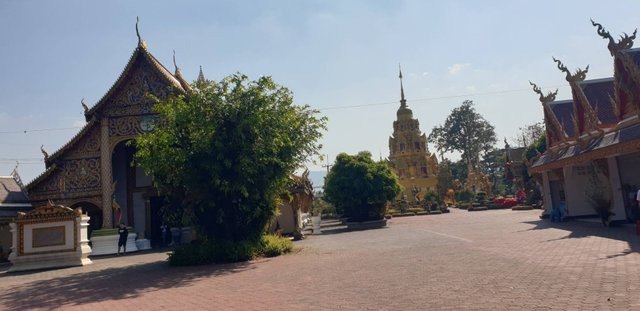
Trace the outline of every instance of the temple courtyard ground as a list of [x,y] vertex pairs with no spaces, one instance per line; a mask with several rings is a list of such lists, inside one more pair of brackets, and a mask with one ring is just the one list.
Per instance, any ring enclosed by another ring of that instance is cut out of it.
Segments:
[[578,221],[555,223],[538,219],[539,211],[516,211],[504,210],[473,212],[454,210],[450,214],[394,218],[385,229],[329,234],[311,237],[295,244],[301,249],[296,253],[270,259],[262,259],[246,263],[174,268],[167,266],[164,252],[153,252],[95,259],[91,266],[18,274],[0,273],[0,310],[51,308],[97,310],[366,310],[392,309],[396,310],[473,309],[575,310],[640,309],[640,240],[633,225],[605,228],[596,222]]

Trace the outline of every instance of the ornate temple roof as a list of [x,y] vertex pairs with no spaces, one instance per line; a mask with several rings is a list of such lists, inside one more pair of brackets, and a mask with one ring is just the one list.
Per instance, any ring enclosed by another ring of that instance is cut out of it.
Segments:
[[573,121],[574,109],[572,100],[561,100],[548,103],[550,110],[561,125],[562,129],[566,135],[570,137],[575,137],[576,131]]
[[576,84],[582,91],[586,97],[589,105],[597,112],[598,120],[605,125],[609,125],[617,123],[617,118],[613,110],[613,107],[609,99],[615,97],[614,82],[614,77],[606,78],[576,82]]
[[102,98],[92,107],[85,112],[86,121],[89,121],[96,113],[109,99],[123,83],[134,65],[138,57],[142,57],[155,68],[168,83],[182,92],[186,91],[181,81],[169,72],[152,54],[147,51],[145,42],[141,40],[132,54],[127,64],[116,81]]
[[7,203],[29,203],[29,200],[22,188],[13,176],[0,176],[0,206]]
[[551,169],[559,168],[572,163],[580,163],[599,158],[603,158],[611,154],[615,154],[630,148],[636,148],[640,147],[640,123],[635,125],[612,131],[600,137],[594,138],[587,145],[583,146],[577,144],[566,147],[556,153],[545,152],[542,156],[535,161],[530,169],[530,173],[535,173]]
[[45,158],[45,165],[47,168],[51,166],[59,156],[63,154],[67,150],[72,147],[91,129],[97,124],[99,123],[94,116],[89,122],[85,124],[81,130],[69,141],[64,145],[52,154]]

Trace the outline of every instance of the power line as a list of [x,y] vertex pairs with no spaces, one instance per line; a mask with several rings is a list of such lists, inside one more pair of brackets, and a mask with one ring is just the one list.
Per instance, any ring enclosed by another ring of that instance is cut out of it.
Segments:
[[[530,87],[525,89],[516,89],[497,91],[492,92],[476,93],[471,93],[459,95],[453,95],[437,97],[433,97],[413,99],[407,101],[414,102],[429,101],[455,98],[468,97],[490,95],[511,93],[527,91],[531,91]],[[365,104],[354,105],[344,106],[335,106],[320,108],[317,109],[321,111],[328,110],[333,110],[353,108],[357,108],[384,105],[397,104],[397,101],[388,101],[390,102],[385,102]],[[559,85],[555,86],[546,86],[543,88],[560,88],[569,87],[566,85]]]
[[81,127],[67,127],[63,128],[54,128],[34,129],[22,130],[4,131],[0,131],[0,134],[13,134],[22,133],[26,134],[32,132],[39,132],[56,131],[69,130],[83,128]]
[[[414,102],[430,101],[437,100],[467,97],[480,96],[502,94],[527,91],[531,90],[527,88],[525,89],[514,89],[498,91],[478,93],[472,93],[457,95],[453,95],[437,97],[433,97],[413,99],[407,101]],[[26,134],[32,132],[43,132],[58,131],[78,129],[82,128],[80,125],[75,127],[48,128],[38,129],[17,130],[7,131],[0,131],[0,134],[15,134],[22,133]],[[384,102],[344,106],[334,106],[319,108],[317,109],[321,111],[356,108],[376,106],[395,104],[398,102],[396,101],[391,101],[387,102]],[[566,85],[558,85],[554,86],[546,86],[543,88],[560,88],[569,87]]]

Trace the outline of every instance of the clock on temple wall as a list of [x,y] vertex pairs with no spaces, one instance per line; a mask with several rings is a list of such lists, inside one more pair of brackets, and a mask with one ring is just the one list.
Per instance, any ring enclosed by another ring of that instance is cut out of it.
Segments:
[[141,130],[145,132],[149,132],[153,131],[155,118],[151,116],[144,116],[142,117],[141,117],[139,122]]

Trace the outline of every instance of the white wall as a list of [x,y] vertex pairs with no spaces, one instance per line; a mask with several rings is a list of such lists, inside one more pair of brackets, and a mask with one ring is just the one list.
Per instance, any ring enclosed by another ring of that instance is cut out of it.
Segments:
[[[589,184],[590,172],[591,164],[582,165],[566,166],[563,168],[565,180],[565,192],[567,204],[567,216],[573,217],[577,216],[596,215],[595,211],[587,197],[587,192]],[[610,183],[606,180],[603,180],[604,183]]]

